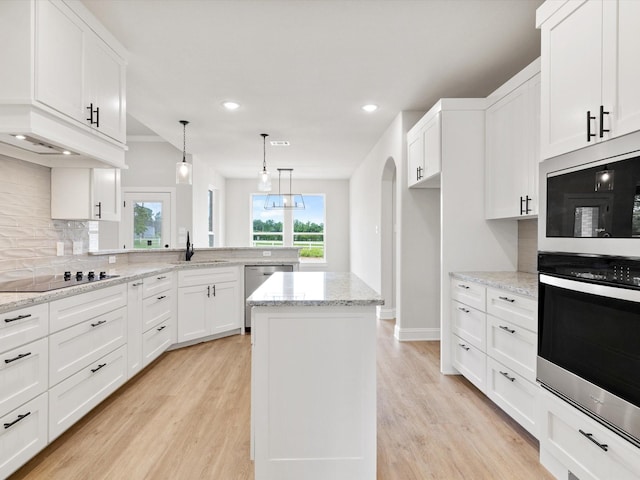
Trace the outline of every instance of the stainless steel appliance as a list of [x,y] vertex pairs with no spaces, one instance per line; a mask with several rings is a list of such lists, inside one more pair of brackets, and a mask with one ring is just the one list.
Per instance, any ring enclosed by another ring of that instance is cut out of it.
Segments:
[[577,254],[562,254],[541,252],[538,257],[539,279],[539,323],[537,377],[544,387],[560,396],[636,445],[640,448],[640,258]]
[[103,271],[97,274],[92,271],[86,273],[79,271],[72,275],[69,270],[62,275],[49,275],[30,278],[19,279],[0,283],[0,292],[6,293],[9,292],[46,292],[72,286],[98,282],[106,279],[119,277],[116,275],[109,275]]
[[[289,264],[290,265],[249,265],[245,266],[245,299],[247,298],[275,272],[293,272],[293,265]],[[251,306],[245,306],[245,330],[250,332],[251,324]]]

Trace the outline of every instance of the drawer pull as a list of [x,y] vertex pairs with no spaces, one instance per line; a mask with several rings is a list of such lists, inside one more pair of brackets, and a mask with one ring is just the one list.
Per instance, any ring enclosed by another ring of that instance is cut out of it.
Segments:
[[6,318],[4,319],[5,323],[9,323],[11,322],[20,320],[31,317],[33,315],[31,314],[27,314],[25,315],[20,315],[16,317],[10,318]]
[[135,282],[137,283],[133,283],[132,286],[138,287],[137,286],[143,285],[143,282]]
[[465,313],[470,313],[470,310],[467,309],[463,307],[458,307],[458,311],[459,310]]
[[91,323],[91,327],[95,327],[103,324],[107,322],[106,320],[101,320],[95,323]]
[[4,360],[5,363],[8,364],[26,357],[32,354],[32,352],[27,352],[29,353],[20,354],[17,356],[13,358]]
[[166,327],[166,325],[164,325],[158,328],[157,329],[158,333],[159,332],[165,329]]
[[498,298],[504,301],[511,302],[509,303],[514,303],[515,301],[515,299],[509,298],[505,296],[499,296]]
[[515,377],[511,377],[507,372],[500,371],[500,374],[512,382],[513,382],[517,379]]
[[608,451],[608,447],[609,448],[607,444],[602,444],[593,438],[593,434],[591,433],[587,433],[581,429],[579,429],[579,432],[592,442],[598,446],[600,448],[605,451]]
[[509,329],[507,326],[499,325],[499,328],[508,332],[509,333],[513,334],[517,331],[516,330],[512,329]]
[[165,276],[161,276],[157,277],[157,280],[162,280],[168,278]]
[[94,373],[101,369],[102,368],[108,364],[106,363],[102,363],[104,364],[99,364],[95,369],[91,369],[91,372]]
[[462,344],[460,344],[458,345],[466,351],[469,351],[470,347],[466,346],[468,345]]
[[469,289],[470,287],[466,285],[462,284],[458,284],[458,287],[465,289]]
[[7,429],[14,425],[23,419],[31,414],[31,412],[27,412],[27,413],[20,415],[18,415],[17,419],[12,422],[8,423],[4,423],[4,428]]
[[163,296],[157,297],[157,300],[161,300],[167,297],[165,295],[161,295]]

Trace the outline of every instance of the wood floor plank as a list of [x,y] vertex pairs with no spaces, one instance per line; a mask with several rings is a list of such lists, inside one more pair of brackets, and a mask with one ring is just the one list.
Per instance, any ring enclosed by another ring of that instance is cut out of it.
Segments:
[[[249,458],[250,406],[250,336],[234,336],[165,353],[152,365],[120,389],[13,475],[10,479],[93,480],[151,480],[178,479],[253,480],[253,465]],[[537,441],[461,376],[442,376],[439,371],[439,342],[397,342],[393,337],[393,321],[378,321],[378,480],[472,479],[545,480],[553,478],[538,462]]]

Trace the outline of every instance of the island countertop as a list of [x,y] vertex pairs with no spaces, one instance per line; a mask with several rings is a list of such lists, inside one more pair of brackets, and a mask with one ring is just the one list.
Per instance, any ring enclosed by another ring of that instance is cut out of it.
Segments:
[[354,306],[383,305],[384,301],[380,295],[353,273],[343,272],[276,272],[250,296],[245,303],[250,306]]

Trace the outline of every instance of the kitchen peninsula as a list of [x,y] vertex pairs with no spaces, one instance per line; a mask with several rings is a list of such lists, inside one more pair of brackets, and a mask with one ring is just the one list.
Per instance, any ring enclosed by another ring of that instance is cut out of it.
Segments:
[[353,273],[294,272],[275,274],[246,300],[252,308],[252,424],[251,453],[255,459],[255,480],[324,479],[376,479],[376,306],[384,303],[381,297]]

